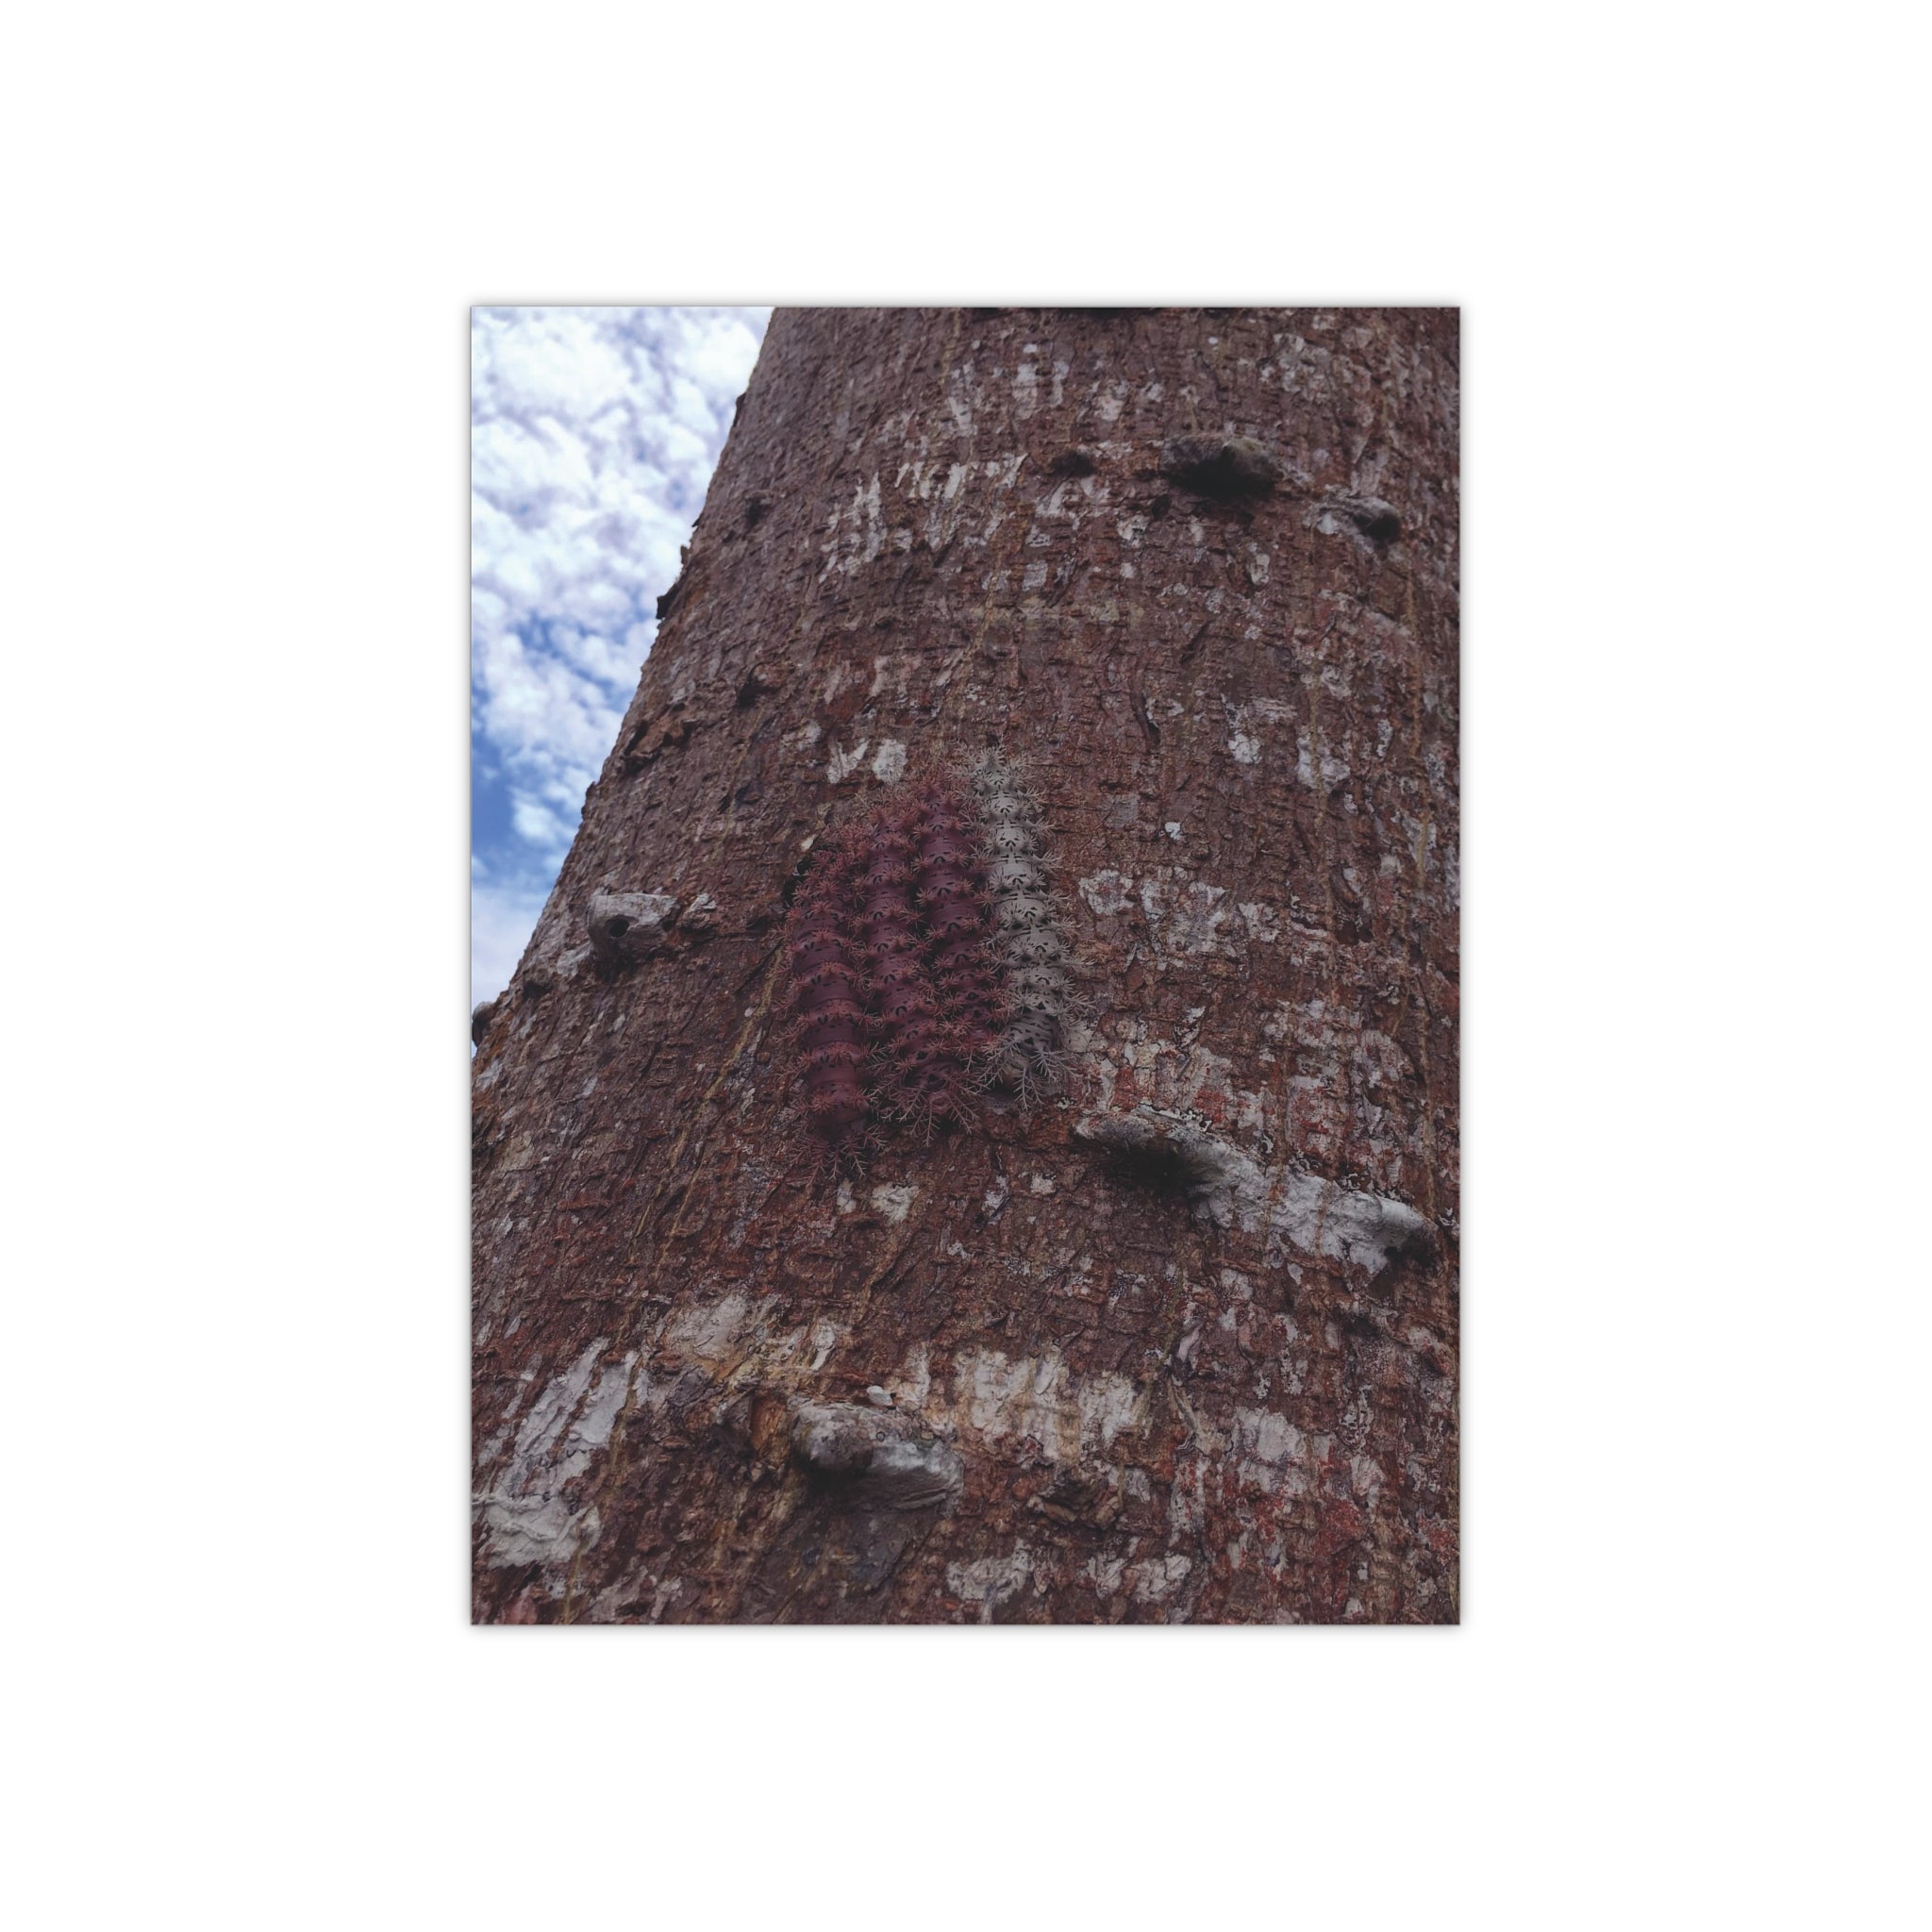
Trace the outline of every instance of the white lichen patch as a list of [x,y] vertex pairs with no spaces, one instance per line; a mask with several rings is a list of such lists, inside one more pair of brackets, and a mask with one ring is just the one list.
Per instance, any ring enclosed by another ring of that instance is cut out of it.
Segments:
[[879,477],[874,473],[867,484],[855,485],[850,502],[829,513],[821,548],[825,559],[821,578],[836,570],[850,575],[876,558],[885,548],[888,533],[882,513]]
[[1074,1396],[1078,1409],[1080,1441],[1084,1452],[1095,1446],[1105,1453],[1121,1434],[1136,1431],[1146,1420],[1147,1397],[1128,1380],[1117,1374],[1108,1374],[1078,1380],[1074,1387]]
[[1138,1602],[1159,1603],[1170,1597],[1183,1585],[1192,1567],[1190,1557],[1178,1554],[1133,1564],[1126,1573],[1131,1581],[1131,1593]]
[[1260,763],[1265,752],[1269,728],[1292,719],[1293,715],[1289,707],[1278,699],[1261,698],[1238,704],[1223,699],[1228,723],[1227,748],[1237,763],[1252,767]]
[[692,1361],[715,1365],[729,1361],[741,1353],[741,1342],[753,1320],[753,1304],[748,1294],[735,1291],[715,1303],[698,1305],[679,1309],[665,1323],[662,1344]]
[[1372,1512],[1376,1508],[1385,1481],[1384,1472],[1374,1459],[1363,1454],[1356,1454],[1349,1461],[1351,1487]]
[[1052,1462],[1076,1465],[1098,1453],[1105,1453],[1119,1436],[1145,1426],[1149,1395],[1124,1376],[1108,1373],[1088,1377],[1073,1377],[1057,1350],[1039,1357],[1010,1358],[999,1351],[967,1350],[954,1360],[951,1414],[955,1422],[989,1438],[1032,1437]]
[[524,1419],[506,1467],[479,1500],[485,1530],[485,1562],[494,1568],[535,1562],[557,1574],[580,1550],[595,1542],[600,1527],[596,1509],[565,1494],[569,1485],[587,1473],[594,1454],[604,1446],[627,1393],[637,1351],[628,1352],[620,1363],[598,1365],[608,1340],[599,1337],[569,1368],[547,1384]]
[[[1350,777],[1351,768],[1333,747],[1324,741],[1322,747],[1320,758],[1322,790],[1332,791]],[[1297,781],[1306,788],[1314,789],[1316,785],[1314,750],[1309,733],[1305,729],[1297,735]]]
[[932,1384],[929,1363],[929,1344],[921,1341],[909,1351],[904,1366],[896,1375],[887,1379],[885,1385],[899,1405],[921,1408],[927,1401]]
[[1262,902],[1240,902],[1237,909],[1243,922],[1248,939],[1254,942],[1272,944],[1278,940],[1280,931],[1279,915],[1275,908]]
[[841,783],[863,763],[871,741],[867,739],[860,739],[849,752],[840,750],[835,744],[830,750],[825,770],[826,781],[833,784]]
[[907,766],[907,748],[902,741],[888,739],[881,741],[872,760],[873,774],[880,782],[890,784],[898,782],[903,776]]
[[1032,1576],[1032,1557],[1024,1543],[1018,1543],[1004,1557],[985,1557],[964,1564],[948,1564],[947,1589],[965,1603],[978,1606],[981,1623],[990,1623],[994,1609],[1023,1588]]
[[1180,879],[1162,867],[1157,875],[1143,880],[1140,888],[1141,907],[1156,944],[1171,955],[1198,957],[1212,954],[1238,958],[1235,948],[1222,930],[1229,916],[1222,903],[1228,895],[1226,888]]
[[815,1374],[823,1369],[841,1340],[842,1332],[839,1324],[827,1319],[822,1318],[812,1324],[809,1339],[810,1352],[804,1364],[808,1372]]
[[1268,1104],[1264,1091],[1236,1086],[1234,1061],[1201,1044],[1145,1038],[1143,1031],[1121,1040],[1110,1051],[1092,1051],[1087,1064],[1095,1083],[1101,1113],[1140,1104],[1177,1112],[1194,1110],[1224,1128],[1265,1136]]
[[1242,1407],[1236,1410],[1232,1447],[1238,1461],[1238,1472],[1241,1481],[1275,1494],[1304,1494],[1310,1490],[1312,1474],[1307,1439],[1299,1428],[1276,1412],[1256,1407]]
[[1033,1174],[1028,1179],[1029,1193],[1038,1196],[1053,1195],[1056,1191],[1056,1183],[1050,1176],[1040,1174]]
[[1199,954],[1217,951],[1232,955],[1234,950],[1217,931],[1228,917],[1219,903],[1227,896],[1225,889],[1196,881],[1178,896],[1169,925],[1169,944],[1188,953]]
[[1078,890],[1083,900],[1096,916],[1110,917],[1124,911],[1129,904],[1133,882],[1130,877],[1113,870],[1104,870],[1090,877],[1078,879]]
[[[893,465],[888,482],[876,473],[826,510],[821,527],[822,580],[835,572],[854,575],[883,557],[907,554],[920,540],[939,550],[963,531],[978,530],[978,541],[986,542],[1008,512],[1006,502],[1024,464],[1024,452],[976,461],[932,454],[921,438],[917,452]],[[976,403],[985,400],[970,370],[956,371],[946,407],[952,425],[963,441],[970,441]]]
[[1096,1556],[1090,1557],[1082,1573],[1092,1584],[1097,1593],[1104,1598],[1113,1595],[1122,1586],[1124,1569],[1124,1559],[1117,1557]]
[[881,1184],[872,1189],[870,1197],[873,1208],[891,1225],[902,1224],[907,1219],[918,1190],[916,1183]]

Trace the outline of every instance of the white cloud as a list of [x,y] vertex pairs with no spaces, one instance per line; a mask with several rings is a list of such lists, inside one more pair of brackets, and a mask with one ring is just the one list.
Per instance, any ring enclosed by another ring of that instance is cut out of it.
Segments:
[[517,964],[547,896],[547,891],[499,885],[485,878],[473,878],[471,935],[473,1005],[494,996],[507,984]]
[[479,998],[497,991],[516,961],[503,923],[536,914],[573,836],[583,793],[608,754],[656,631],[655,599],[670,586],[762,337],[769,310],[711,308],[478,309],[473,317],[473,749],[492,830],[478,833],[491,899],[487,973],[478,955]]

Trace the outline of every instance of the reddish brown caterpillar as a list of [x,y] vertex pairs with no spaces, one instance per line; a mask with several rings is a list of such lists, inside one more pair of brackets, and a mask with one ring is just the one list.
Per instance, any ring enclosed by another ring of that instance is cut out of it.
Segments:
[[[880,1076],[876,1101],[881,1112],[920,1124],[928,1132],[942,1120],[963,1120],[970,1115],[968,1065],[974,1046],[970,1030],[943,1007],[928,949],[936,930],[929,920],[922,923],[920,900],[935,864],[950,856],[942,839],[931,858],[926,846],[931,832],[923,794],[882,807],[860,833],[858,920]],[[940,916],[955,924],[960,915],[950,892]]]
[[987,858],[986,877],[992,902],[996,947],[1005,970],[1007,1020],[990,1065],[991,1078],[1018,1091],[1024,1106],[1037,1091],[1056,1085],[1072,1061],[1064,1044],[1067,1024],[1080,1005],[1072,989],[1068,950],[1060,931],[1048,880],[1040,811],[1017,767],[995,749],[981,758],[974,773]]
[[977,855],[978,830],[974,810],[958,793],[936,782],[919,793],[915,822],[915,897],[923,914],[927,935],[927,957],[941,1010],[958,1031],[959,1046],[968,1061],[978,1061],[997,1047],[1004,1009],[995,964],[989,951],[991,922],[986,878]]
[[787,935],[791,984],[791,1036],[798,1056],[808,1122],[834,1156],[857,1153],[862,1145],[868,1111],[866,1077],[871,1024],[865,1008],[863,969],[849,934],[846,908],[853,867],[850,855],[836,845],[821,853],[809,881],[793,905]]

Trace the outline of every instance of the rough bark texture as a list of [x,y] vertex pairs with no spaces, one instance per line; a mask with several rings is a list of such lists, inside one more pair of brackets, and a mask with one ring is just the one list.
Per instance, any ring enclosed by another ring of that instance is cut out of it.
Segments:
[[[635,698],[517,978],[476,1025],[475,1153],[475,1614],[480,1621],[1453,1621],[1457,1613],[1457,328],[1454,311],[850,310],[776,314]],[[900,783],[970,773],[994,744],[1031,766],[1082,997],[1065,1091],[932,1139],[887,1129],[858,1175],[838,1175],[805,1127],[785,1034],[787,908],[810,846]]]

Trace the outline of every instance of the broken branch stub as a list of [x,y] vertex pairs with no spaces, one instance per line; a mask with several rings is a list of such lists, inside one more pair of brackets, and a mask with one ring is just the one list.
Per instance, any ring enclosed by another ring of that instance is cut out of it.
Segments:
[[586,914],[590,941],[600,962],[612,971],[636,962],[659,949],[675,919],[680,904],[673,895],[662,892],[617,892],[603,891],[591,893]]
[[1203,495],[1229,499],[1266,494],[1288,474],[1285,463],[1267,445],[1253,438],[1189,435],[1171,439],[1161,448],[1159,474]]
[[795,1459],[816,1475],[848,1481],[855,1487],[855,1499],[871,1506],[908,1510],[941,1505],[958,1494],[964,1484],[964,1462],[958,1453],[908,1417],[857,1405],[799,1403],[793,1409],[791,1446]]
[[1370,1194],[1293,1169],[1265,1168],[1243,1149],[1194,1122],[1142,1105],[1128,1112],[1085,1114],[1074,1125],[1075,1136],[1105,1152],[1132,1176],[1151,1185],[1160,1181],[1185,1194],[1196,1215],[1223,1228],[1265,1237],[1272,1251],[1278,1242],[1363,1267],[1373,1277],[1398,1256],[1429,1241],[1431,1224],[1414,1208],[1394,1198]]

